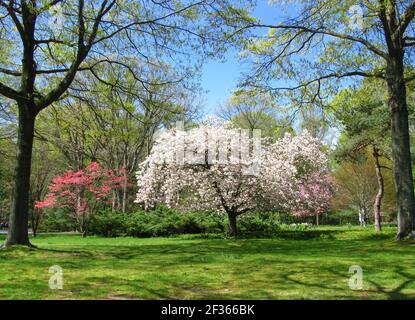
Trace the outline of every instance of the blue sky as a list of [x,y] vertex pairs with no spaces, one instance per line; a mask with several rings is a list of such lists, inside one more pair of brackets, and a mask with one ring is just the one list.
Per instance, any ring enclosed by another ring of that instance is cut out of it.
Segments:
[[[238,51],[234,49],[230,49],[226,54],[224,62],[218,61],[210,61],[204,65],[202,72],[202,89],[208,92],[204,96],[204,114],[210,114],[214,113],[219,104],[224,102],[231,95],[232,91],[236,88],[238,81],[241,77],[241,73],[248,70],[246,65],[239,61],[237,57]],[[259,0],[255,11],[254,12],[254,16],[261,19],[264,22],[275,23],[281,16],[275,6],[270,6],[267,0]],[[263,29],[262,32],[266,33],[267,29]]]
[[[224,62],[218,61],[210,61],[204,65],[202,72],[202,89],[206,92],[203,97],[203,114],[206,115],[214,114],[220,104],[225,102],[227,98],[231,95],[233,90],[236,89],[238,83],[241,78],[243,71],[249,71],[248,66],[238,59],[238,51],[235,49],[229,49],[226,55]],[[292,16],[298,9],[297,5],[293,3],[286,7],[287,11],[283,12],[274,5],[270,5],[267,0],[259,0],[253,15],[264,23],[271,24],[276,24],[291,15]],[[335,146],[338,140],[339,132],[338,128],[331,128],[327,134],[325,141],[331,147]],[[257,31],[265,34],[268,30],[264,29]]]

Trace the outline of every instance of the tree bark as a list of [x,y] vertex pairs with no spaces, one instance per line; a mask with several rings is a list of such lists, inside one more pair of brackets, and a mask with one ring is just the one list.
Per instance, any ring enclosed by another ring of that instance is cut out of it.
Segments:
[[[127,168],[128,168],[127,163],[128,149],[128,145],[126,145],[124,149],[125,149],[123,159],[124,177],[126,181],[128,181],[128,177]],[[126,182],[122,189],[122,213],[125,213],[126,211],[127,197],[127,184]]]
[[4,245],[6,246],[15,245],[30,245],[28,234],[29,194],[30,185],[31,167],[32,151],[34,135],[35,115],[32,114],[30,105],[26,103],[19,103],[19,110],[18,136],[17,145],[17,159],[14,176],[15,183],[12,193],[12,200],[11,213],[9,219],[9,229],[6,241]]
[[396,236],[397,240],[408,236],[414,229],[415,201],[413,185],[412,168],[410,152],[410,148],[406,86],[404,78],[403,50],[396,50],[389,58],[386,71],[387,78],[388,94],[389,97],[388,102],[391,114],[392,149],[393,161],[393,171],[397,196],[398,218],[398,231]]
[[378,184],[378,192],[375,199],[374,208],[374,210],[375,230],[379,232],[381,231],[381,204],[384,192],[384,181],[381,169],[379,158],[380,157],[379,150],[376,146],[373,146],[373,155],[375,164],[375,168]]
[[[36,15],[33,14],[33,10],[25,0],[21,4],[22,22],[24,29],[23,47],[22,68],[22,73],[20,85],[20,94],[25,98],[17,101],[19,114],[18,121],[17,156],[14,177],[14,185],[12,193],[12,200],[11,211],[9,219],[9,231],[4,246],[17,245],[31,245],[28,236],[30,178],[31,174],[31,166],[35,119],[38,110],[34,102],[35,83],[36,75],[36,63],[34,59]],[[31,4],[36,5],[33,1]]]
[[[127,196],[127,185],[125,185],[124,187],[123,185],[122,192],[122,213],[125,213],[126,212]],[[128,179],[127,176],[126,179]]]
[[229,228],[229,234],[232,236],[236,236],[238,235],[237,222],[237,214],[233,212],[228,212]]
[[365,227],[366,225],[366,210],[363,204],[361,207],[360,205],[359,212],[359,219],[360,225],[361,227]]

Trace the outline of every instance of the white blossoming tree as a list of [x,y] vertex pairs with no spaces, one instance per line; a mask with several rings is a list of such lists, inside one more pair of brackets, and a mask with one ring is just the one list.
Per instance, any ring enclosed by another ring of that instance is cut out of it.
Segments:
[[261,138],[257,135],[230,127],[229,123],[213,121],[207,121],[198,127],[188,131],[172,129],[161,134],[148,158],[142,163],[137,173],[138,189],[136,202],[144,204],[147,209],[162,203],[168,206],[188,210],[216,209],[227,214],[229,221],[229,230],[231,235],[237,235],[237,225],[236,220],[238,216],[249,211],[276,208],[294,212],[309,213],[315,209],[295,201],[301,193],[307,203],[314,204],[317,192],[302,192],[309,176],[313,178],[313,184],[318,176],[325,176],[326,159],[320,148],[320,144],[307,133],[297,137],[286,136],[269,147],[261,146]]

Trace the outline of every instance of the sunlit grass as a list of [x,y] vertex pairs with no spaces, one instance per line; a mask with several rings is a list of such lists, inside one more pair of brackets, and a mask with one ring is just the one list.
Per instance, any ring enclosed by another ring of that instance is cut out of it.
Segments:
[[[219,236],[204,237],[198,236],[185,236],[174,238],[105,238],[95,237],[83,238],[77,235],[42,235],[31,241],[39,248],[33,249],[16,247],[0,251],[0,298],[5,299],[201,299],[415,299],[415,243],[394,241],[394,228],[386,228],[380,235],[369,229],[331,227],[299,232],[283,232],[273,237],[246,237],[238,239],[223,239]],[[350,265],[360,265],[363,269],[363,290],[353,291],[348,286]],[[49,275],[48,270],[53,264],[63,267],[63,290],[51,290],[48,285]]]

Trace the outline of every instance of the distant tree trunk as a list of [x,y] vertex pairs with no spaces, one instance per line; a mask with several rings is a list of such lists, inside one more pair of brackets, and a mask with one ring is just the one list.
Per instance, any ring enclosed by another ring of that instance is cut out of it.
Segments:
[[[127,183],[125,183],[125,184],[122,189],[122,213],[125,213],[126,211],[127,197]],[[128,181],[127,163],[128,145],[125,147],[125,151],[123,159],[124,177],[126,182]]]
[[33,237],[36,237],[37,233],[37,228],[38,224],[36,210],[34,206],[35,200],[32,194],[30,192],[29,199],[30,197],[29,204],[29,214],[31,225],[32,233]]
[[111,209],[113,209],[110,211],[114,212],[115,211],[116,199],[116,192],[117,191],[113,190],[112,203]]
[[30,245],[28,234],[29,202],[31,167],[32,151],[34,135],[35,116],[32,111],[34,107],[29,103],[18,103],[19,114],[17,148],[17,156],[14,177],[15,182],[12,193],[12,200],[11,213],[9,219],[9,228],[5,246],[16,245]]
[[229,228],[229,232],[231,236],[236,236],[238,235],[237,222],[237,214],[234,212],[228,212]]
[[404,52],[402,48],[396,47],[391,44],[389,47],[390,54],[388,59],[386,71],[389,101],[388,102],[391,114],[392,151],[393,159],[393,171],[397,196],[398,218],[398,230],[396,238],[400,239],[407,236],[414,230],[415,202],[410,151],[408,116],[406,85],[404,78],[404,61],[403,63]]
[[82,235],[83,238],[87,237],[87,219],[85,215],[85,213],[83,213],[80,220],[79,226],[80,230],[79,230]]
[[[36,237],[37,236],[38,222],[36,217],[37,217],[36,213],[33,212],[31,227],[32,227],[32,233],[33,237]],[[38,209],[32,208],[30,209],[34,211]]]
[[[127,184],[123,186],[122,191],[122,213],[125,213],[126,212],[127,196]],[[128,179],[127,177],[124,178]]]
[[375,169],[378,183],[378,192],[375,199],[374,208],[375,231],[381,231],[381,204],[384,192],[384,181],[381,169],[379,158],[380,157],[379,150],[376,146],[373,146],[373,153],[375,165]]
[[366,209],[364,205],[361,205],[359,208],[359,218],[360,226],[362,227],[366,226]]
[[316,225],[319,226],[319,216],[317,213],[316,218]]

